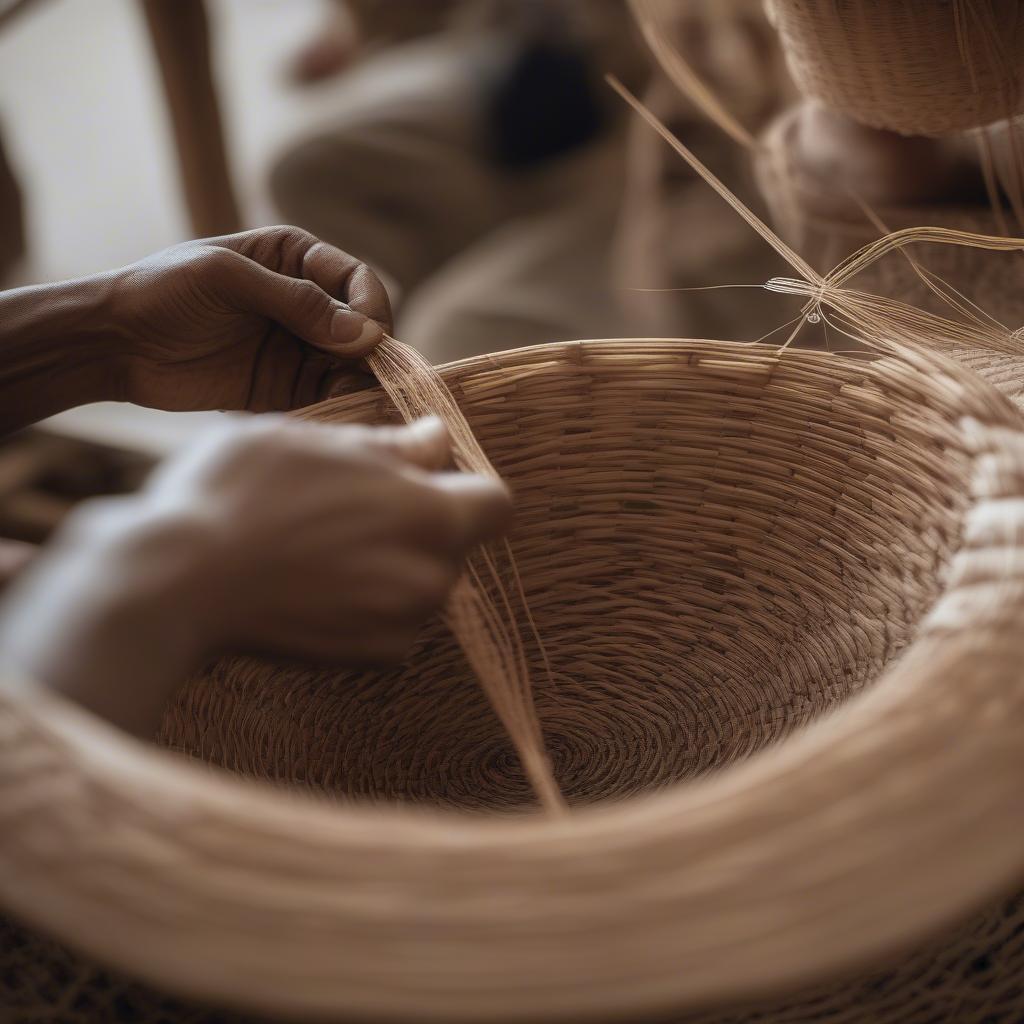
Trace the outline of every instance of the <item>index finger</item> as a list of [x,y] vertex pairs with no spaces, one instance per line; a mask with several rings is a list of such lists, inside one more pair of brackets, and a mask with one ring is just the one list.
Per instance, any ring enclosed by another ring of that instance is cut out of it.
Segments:
[[[370,267],[356,257],[323,241],[304,229],[287,224],[206,239],[206,244],[230,249],[280,274],[310,280],[329,296],[346,304],[358,313],[379,323],[387,334],[392,331],[392,313],[386,288]],[[352,352],[356,357],[368,354],[372,347],[372,342],[365,352]]]

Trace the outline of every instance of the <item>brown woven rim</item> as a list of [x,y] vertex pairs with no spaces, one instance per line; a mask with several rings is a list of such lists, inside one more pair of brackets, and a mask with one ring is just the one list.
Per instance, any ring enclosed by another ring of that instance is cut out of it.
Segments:
[[[130,741],[51,696],[30,692],[0,702],[0,900],[21,918],[96,957],[174,992],[287,1014],[423,1021],[634,1018],[647,1011],[688,1008],[805,983],[907,946],[1018,881],[1024,867],[1024,695],[1019,680],[1024,639],[1024,438],[1018,413],[989,386],[950,362],[917,356],[861,361],[757,346],[643,340],[560,344],[484,357],[446,367],[443,375],[467,404],[491,400],[498,379],[506,401],[520,380],[614,373],[625,386],[670,388],[673,380],[795,381],[836,380],[873,428],[900,430],[927,406],[943,426],[933,441],[972,453],[974,489],[945,591],[906,652],[869,690],[790,739],[709,778],[554,821],[536,817],[496,820],[396,809],[340,808],[224,776]],[[371,392],[332,406],[332,418],[373,419],[381,399]]]

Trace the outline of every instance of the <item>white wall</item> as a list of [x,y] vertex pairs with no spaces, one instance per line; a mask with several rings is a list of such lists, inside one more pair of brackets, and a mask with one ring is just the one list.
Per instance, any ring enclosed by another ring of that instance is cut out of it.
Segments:
[[[145,27],[134,0],[42,0],[0,36],[0,124],[27,196],[31,253],[17,284],[76,276],[125,263],[188,237],[188,228],[175,177],[174,159],[155,64],[151,59]],[[263,171],[273,151],[329,102],[329,89],[310,93],[292,89],[283,81],[283,63],[320,23],[326,0],[207,0],[216,25],[222,95],[232,150],[250,225],[275,220],[261,189]],[[58,428],[108,440],[120,438],[173,444],[210,421],[208,416],[167,417],[124,406],[98,406],[58,418]]]

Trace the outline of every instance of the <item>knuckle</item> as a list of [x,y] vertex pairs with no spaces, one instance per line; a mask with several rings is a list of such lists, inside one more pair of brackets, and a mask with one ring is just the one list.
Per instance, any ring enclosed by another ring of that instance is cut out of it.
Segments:
[[294,278],[291,287],[291,300],[297,314],[311,316],[327,312],[326,293],[313,281],[302,278]]
[[238,272],[240,256],[232,250],[221,246],[207,245],[200,247],[197,251],[196,262],[201,265],[203,272],[219,281],[223,281],[234,276]]
[[314,239],[313,235],[304,229],[287,223],[279,223],[262,229],[266,235],[276,241],[292,241],[303,242]]

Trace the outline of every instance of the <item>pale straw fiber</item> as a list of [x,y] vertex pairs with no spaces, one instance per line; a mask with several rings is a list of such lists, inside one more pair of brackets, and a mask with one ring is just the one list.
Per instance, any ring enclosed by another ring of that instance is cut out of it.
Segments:
[[[886,247],[924,240],[946,245],[952,233],[933,228],[869,248],[826,275],[780,241],[684,153],[799,275],[770,283],[848,328],[859,323],[878,354],[829,355],[709,342],[584,342],[506,353],[448,366],[440,379],[391,341],[374,362],[389,397],[375,391],[319,406],[314,419],[380,421],[436,409],[450,422],[459,466],[504,475],[515,491],[519,516],[509,550],[481,556],[457,599],[396,672],[363,674],[231,660],[191,683],[168,712],[161,740],[214,770],[146,751],[53,699],[29,691],[0,705],[0,897],[27,925],[4,925],[0,998],[20,1020],[244,1021],[256,1010],[295,1019],[419,1021],[621,1021],[1017,1024],[1024,1018],[1024,900],[1009,894],[1024,881],[1024,689],[1024,420],[1005,397],[965,368],[910,341],[917,333],[956,355],[972,341],[1011,364],[1019,355],[1009,329],[986,320],[950,322],[850,287]],[[555,807],[544,756],[573,813],[557,820],[537,814],[528,782]],[[961,236],[958,244],[1014,249],[1019,241]],[[273,782],[279,791],[226,777],[217,767]],[[81,951],[81,959],[41,937],[45,932]],[[240,1007],[232,1017],[203,1004]]]
[[[1024,288],[1021,257],[973,246],[917,244],[864,267],[849,284],[867,294],[892,298],[942,317],[955,315],[948,300],[937,292],[936,283],[945,284],[945,292],[988,323],[1001,325],[1007,338],[1002,346],[985,345],[980,329],[967,345],[937,334],[928,343],[979,373],[1020,406],[1024,406],[1024,339],[1019,333],[1024,323]],[[821,191],[822,183],[804,174],[790,137],[799,111],[794,111],[778,119],[763,135],[754,157],[758,181],[779,235],[823,275],[884,234],[884,229],[897,232],[929,225],[974,235],[997,236],[1005,232],[1007,221],[989,206],[969,202],[863,208],[849,196],[845,205]],[[845,348],[850,341],[833,335],[833,343]]]

